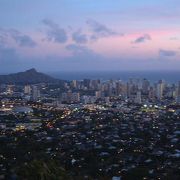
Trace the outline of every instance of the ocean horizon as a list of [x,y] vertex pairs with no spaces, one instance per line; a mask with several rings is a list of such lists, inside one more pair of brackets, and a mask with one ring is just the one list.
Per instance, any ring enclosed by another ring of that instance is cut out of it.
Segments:
[[48,72],[48,74],[56,78],[66,80],[74,80],[93,79],[108,80],[112,79],[115,80],[115,79],[119,80],[126,81],[130,78],[134,78],[141,79],[145,78],[149,80],[151,82],[157,82],[158,80],[162,80],[166,81],[170,83],[178,83],[176,82],[180,81],[180,71],[80,71],[74,72],[66,71],[62,71],[60,72]]

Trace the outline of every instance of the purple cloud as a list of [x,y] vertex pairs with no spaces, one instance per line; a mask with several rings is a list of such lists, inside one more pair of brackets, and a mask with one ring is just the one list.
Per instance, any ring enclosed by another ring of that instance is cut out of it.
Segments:
[[116,35],[120,35],[120,34],[112,30],[103,24],[100,23],[94,20],[90,19],[86,21],[87,24],[90,28],[93,34],[92,33],[91,39],[95,40],[102,37],[106,37]]
[[82,33],[81,30],[79,30],[75,32],[72,34],[72,39],[77,43],[84,44],[82,43],[87,43],[88,41],[87,35]]
[[176,55],[178,53],[176,51],[170,50],[166,50],[160,49],[159,51],[159,55],[162,56],[171,57]]
[[145,34],[141,36],[136,39],[134,39],[136,40],[132,42],[134,43],[143,43],[147,41],[151,40],[151,36],[147,34]]
[[44,25],[45,25],[50,29],[47,32],[47,40],[50,41],[56,42],[59,43],[63,43],[67,42],[68,39],[66,31],[62,28],[59,27],[58,24],[54,23],[53,21],[48,19],[45,19],[42,21]]
[[20,32],[16,30],[12,29],[8,31],[10,32],[9,33],[13,39],[14,39],[19,46],[24,47],[35,47],[37,45],[35,41],[29,36],[21,33],[22,32]]
[[66,49],[72,52],[72,53],[74,57],[78,57],[83,58],[83,57],[88,58],[95,57],[99,57],[99,55],[97,53],[85,46],[74,44],[70,44],[66,46]]

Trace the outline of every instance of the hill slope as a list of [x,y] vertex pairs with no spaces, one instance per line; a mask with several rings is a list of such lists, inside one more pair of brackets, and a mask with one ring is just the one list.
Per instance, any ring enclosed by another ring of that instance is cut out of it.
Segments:
[[44,83],[56,83],[61,82],[63,81],[54,78],[50,76],[36,71],[36,69],[32,68],[34,69],[30,69],[24,72],[15,73],[7,75],[0,75],[0,83],[9,84],[27,84]]

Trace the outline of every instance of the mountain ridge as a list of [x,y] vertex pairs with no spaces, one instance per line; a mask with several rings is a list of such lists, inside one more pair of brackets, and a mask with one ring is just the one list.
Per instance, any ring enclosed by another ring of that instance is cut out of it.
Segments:
[[57,79],[50,76],[46,74],[39,72],[34,68],[32,68],[22,72],[13,73],[5,75],[0,75],[0,83],[7,84],[28,84],[45,83],[56,83],[61,82],[64,80]]

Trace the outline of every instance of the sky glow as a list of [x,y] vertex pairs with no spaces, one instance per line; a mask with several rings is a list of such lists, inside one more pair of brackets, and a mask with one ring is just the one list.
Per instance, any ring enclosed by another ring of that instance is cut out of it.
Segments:
[[23,70],[33,67],[45,71],[67,71],[98,70],[180,70],[180,0],[153,0],[149,1],[145,0],[118,0],[114,1],[110,0],[53,0],[33,0],[29,1],[19,0],[0,0],[0,72],[11,72]]

